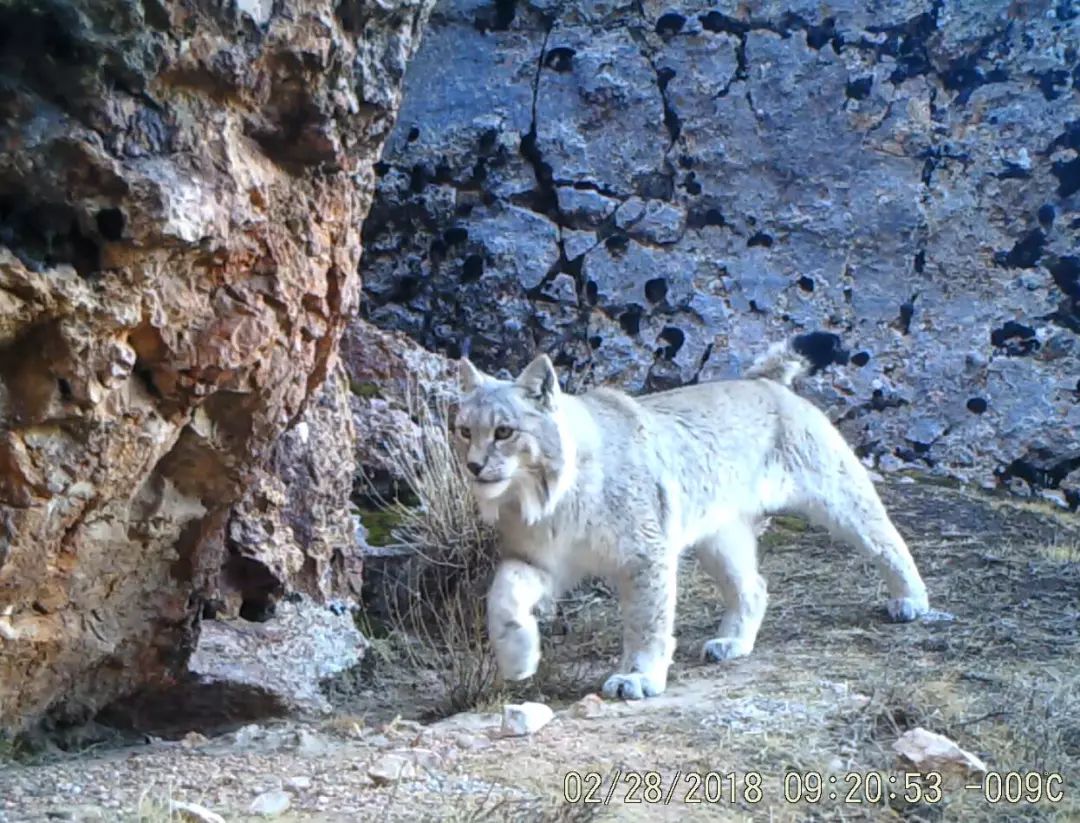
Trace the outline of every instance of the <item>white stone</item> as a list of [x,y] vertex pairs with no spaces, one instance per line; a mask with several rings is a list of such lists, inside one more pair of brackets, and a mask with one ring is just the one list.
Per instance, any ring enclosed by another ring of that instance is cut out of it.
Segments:
[[454,738],[454,742],[459,748],[467,750],[478,750],[490,747],[492,744],[490,740],[484,737],[463,733],[459,733]]
[[204,745],[208,742],[208,738],[199,732],[195,731],[189,731],[180,741],[182,747],[189,749]]
[[383,785],[403,780],[412,780],[416,775],[415,765],[411,759],[397,754],[386,754],[374,762],[368,769],[368,775],[376,784]]
[[949,738],[919,727],[905,732],[892,746],[899,756],[920,771],[942,771],[955,770],[967,773],[987,772],[987,765],[977,756],[963,749]]
[[432,770],[437,768],[441,763],[441,756],[432,749],[420,748],[414,748],[407,749],[399,749],[388,753],[388,755],[400,757],[410,761],[415,766],[425,769]]
[[270,19],[273,8],[273,4],[272,0],[237,0],[237,8],[240,13],[248,16],[255,22],[260,25],[265,23]]
[[295,428],[296,433],[302,443],[308,443],[310,438],[310,427],[306,421],[300,421]]
[[249,745],[262,735],[262,728],[257,724],[248,724],[237,730],[234,734],[234,742],[239,746],[245,746]]
[[461,731],[477,733],[496,731],[501,721],[501,715],[496,713],[464,712],[456,714],[432,724],[427,727],[430,732],[438,734]]
[[190,821],[194,823],[225,823],[225,819],[220,815],[199,804],[176,800],[171,800],[169,804],[170,808],[170,816],[183,821]]
[[263,793],[256,797],[249,807],[249,813],[268,818],[278,817],[291,807],[291,796],[285,790],[271,790]]
[[326,754],[330,747],[326,741],[305,729],[302,728],[296,731],[296,741],[297,751],[304,756],[312,757]]
[[501,733],[505,736],[521,736],[535,733],[553,719],[554,713],[551,708],[541,703],[526,702],[519,704],[508,704],[504,706]]

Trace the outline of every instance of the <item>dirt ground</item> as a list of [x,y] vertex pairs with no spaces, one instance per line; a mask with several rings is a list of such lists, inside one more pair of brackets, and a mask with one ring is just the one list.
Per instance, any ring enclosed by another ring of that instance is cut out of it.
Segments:
[[[405,671],[383,650],[354,675],[353,689],[336,688],[337,712],[329,718],[273,720],[216,735],[193,732],[183,739],[21,757],[0,764],[0,820],[191,820],[175,803],[199,803],[227,820],[254,820],[251,803],[268,790],[289,801],[278,820],[644,820],[707,817],[714,820],[1080,821],[1080,526],[1073,515],[944,486],[890,481],[881,490],[926,579],[937,618],[903,626],[884,622],[884,587],[866,560],[794,519],[778,518],[762,541],[762,565],[770,590],[770,609],[753,656],[720,665],[699,662],[700,644],[715,633],[721,607],[715,589],[690,560],[682,577],[676,661],[666,695],[637,703],[607,702],[595,716],[584,716],[574,701],[597,689],[619,648],[614,606],[599,586],[585,589],[564,605],[559,630],[546,639],[548,664],[539,680],[487,698],[475,711],[432,722],[441,701],[437,671]],[[938,799],[926,780],[922,802],[904,802],[907,774],[891,747],[901,732],[919,726],[946,735],[1002,775],[999,801],[996,780],[945,776]],[[556,719],[530,738],[495,736],[502,701],[539,699],[556,709]],[[1058,800],[1010,802],[1008,771],[1028,775],[1025,793],[1040,787]],[[817,773],[822,777],[820,798],[812,802]]]

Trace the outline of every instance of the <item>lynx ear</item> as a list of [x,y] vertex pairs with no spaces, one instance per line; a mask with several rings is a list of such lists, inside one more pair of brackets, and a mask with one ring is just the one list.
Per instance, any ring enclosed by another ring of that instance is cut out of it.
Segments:
[[522,371],[515,383],[524,389],[529,396],[539,401],[543,407],[549,408],[560,393],[559,382],[553,365],[547,354],[540,354]]
[[486,380],[485,375],[479,370],[466,358],[459,359],[459,385],[462,392],[470,392]]

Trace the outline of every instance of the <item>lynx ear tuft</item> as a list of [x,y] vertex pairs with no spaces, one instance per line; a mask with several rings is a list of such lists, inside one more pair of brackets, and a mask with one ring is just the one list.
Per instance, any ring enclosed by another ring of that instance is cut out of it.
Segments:
[[545,408],[550,408],[557,397],[561,393],[558,380],[553,364],[546,354],[541,354],[534,359],[522,372],[516,380],[517,385],[521,386],[529,396],[536,400]]
[[466,358],[459,359],[459,385],[462,392],[470,392],[480,385],[486,380],[486,376],[479,370]]

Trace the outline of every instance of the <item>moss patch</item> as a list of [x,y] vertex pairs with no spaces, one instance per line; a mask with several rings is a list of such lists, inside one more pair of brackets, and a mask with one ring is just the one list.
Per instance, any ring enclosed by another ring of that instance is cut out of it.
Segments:
[[898,477],[907,478],[921,484],[931,486],[936,486],[951,489],[958,489],[963,488],[964,484],[956,478],[944,475],[933,474],[915,469],[904,469],[895,472],[893,476]]
[[393,531],[402,523],[402,514],[392,509],[372,509],[360,508],[353,511],[361,518],[361,521],[367,532],[367,541],[369,545],[379,547],[389,545],[394,542]]
[[807,531],[809,527],[807,521],[799,517],[784,515],[777,515],[772,518],[772,524],[774,528],[781,529],[790,533],[803,533]]
[[375,382],[369,381],[365,381],[349,380],[350,391],[355,395],[364,398],[370,398],[381,397],[381,389]]

